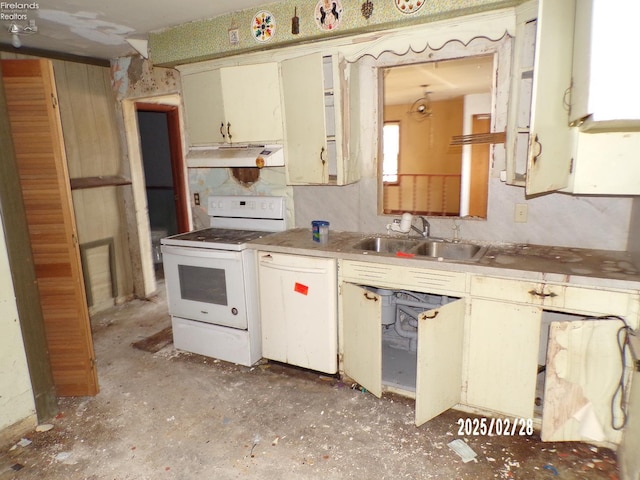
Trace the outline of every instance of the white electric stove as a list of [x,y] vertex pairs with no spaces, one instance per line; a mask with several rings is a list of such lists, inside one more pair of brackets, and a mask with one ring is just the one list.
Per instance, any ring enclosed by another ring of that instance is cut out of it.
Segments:
[[172,323],[175,348],[248,366],[253,364],[261,358],[261,340],[258,295],[256,251],[246,247],[247,242],[286,229],[285,197],[268,196],[210,196],[207,201],[211,227],[165,238],[161,240],[167,297]]

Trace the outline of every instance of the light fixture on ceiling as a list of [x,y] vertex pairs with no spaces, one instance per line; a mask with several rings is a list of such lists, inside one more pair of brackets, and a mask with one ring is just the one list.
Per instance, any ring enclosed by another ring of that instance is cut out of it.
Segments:
[[35,20],[30,20],[28,24],[24,26],[19,25],[15,22],[12,22],[9,27],[8,32],[11,34],[12,38],[11,42],[14,48],[19,48],[22,46],[22,42],[20,38],[21,35],[29,35],[34,34],[38,32],[38,28],[35,24]]
[[412,117],[417,120],[421,121],[429,117],[431,117],[432,113],[430,96],[429,96],[431,92],[427,91],[428,85],[420,85],[424,92],[423,96],[414,101],[411,107],[409,112]]

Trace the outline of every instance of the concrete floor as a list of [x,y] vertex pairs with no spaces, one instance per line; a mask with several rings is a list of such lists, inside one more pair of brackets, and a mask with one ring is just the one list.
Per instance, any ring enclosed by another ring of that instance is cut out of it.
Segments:
[[414,402],[393,395],[378,399],[330,377],[271,363],[248,368],[174,350],[171,344],[154,354],[131,346],[170,325],[163,293],[148,301],[137,300],[96,315],[92,321],[101,392],[94,398],[60,398],[60,414],[50,422],[54,428],[47,432],[33,432],[25,436],[33,443],[10,450],[11,445],[0,446],[0,480],[83,479],[91,480],[200,479],[319,479],[326,480],[355,478],[398,479],[592,479],[618,479],[615,452],[581,443],[541,443],[537,435],[509,437],[464,437],[478,458],[466,464],[446,445],[458,437],[457,420],[469,415],[451,410],[420,427],[413,425]]

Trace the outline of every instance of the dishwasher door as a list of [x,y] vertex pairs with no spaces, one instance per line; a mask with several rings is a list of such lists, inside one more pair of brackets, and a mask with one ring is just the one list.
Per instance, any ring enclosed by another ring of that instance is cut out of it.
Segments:
[[264,358],[323,372],[333,374],[337,372],[337,281],[336,260],[332,259],[275,253],[259,252],[259,269],[260,305],[262,332],[262,353]]

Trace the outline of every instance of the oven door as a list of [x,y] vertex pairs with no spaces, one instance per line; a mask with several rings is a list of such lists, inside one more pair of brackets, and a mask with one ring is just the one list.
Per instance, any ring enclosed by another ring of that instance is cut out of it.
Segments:
[[242,252],[162,245],[165,280],[169,312],[172,316],[240,329],[247,329],[247,314],[243,260]]

